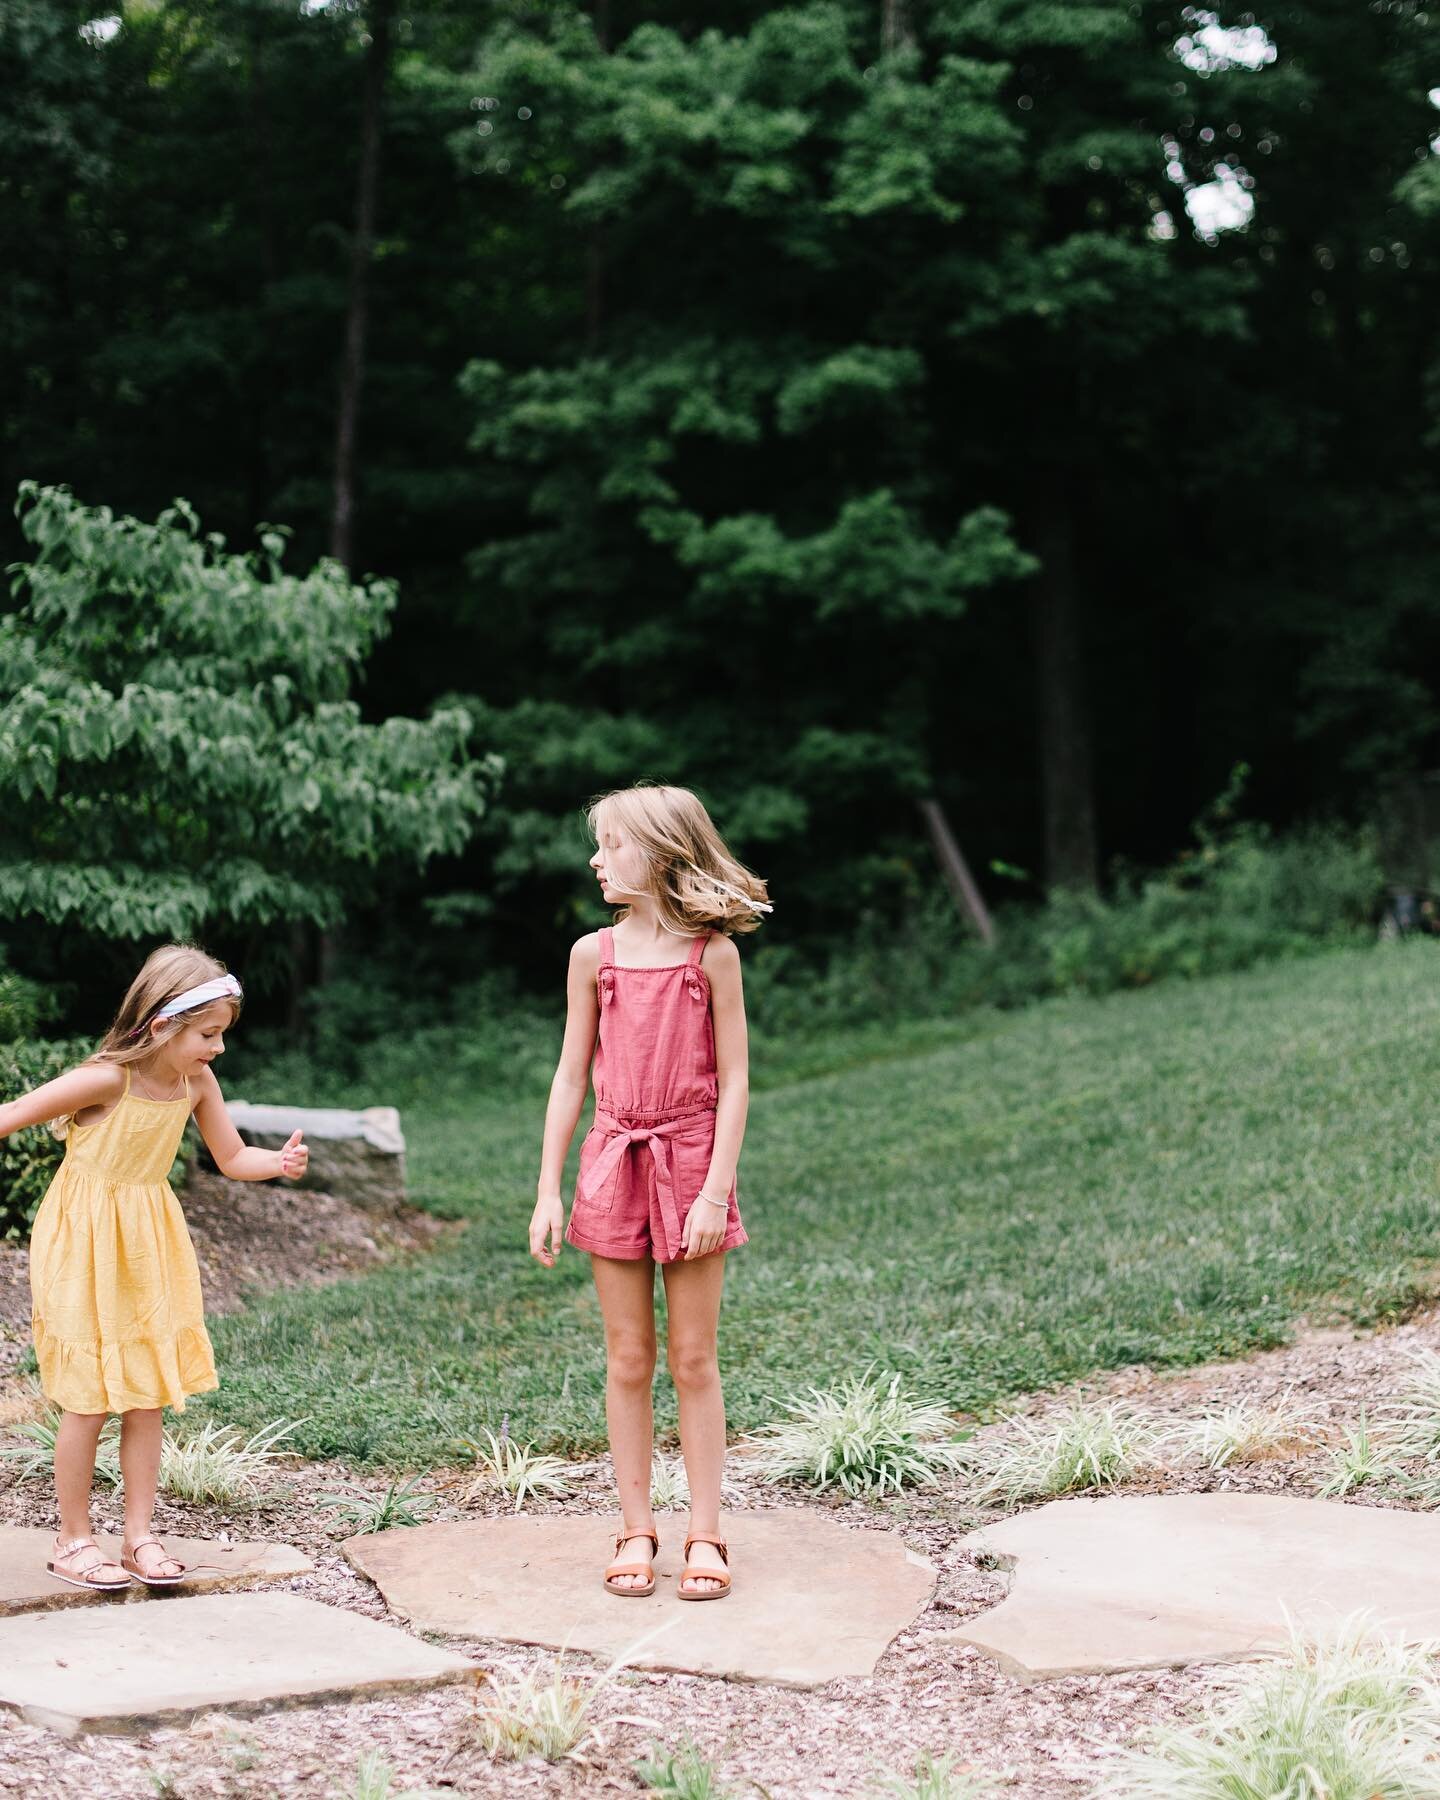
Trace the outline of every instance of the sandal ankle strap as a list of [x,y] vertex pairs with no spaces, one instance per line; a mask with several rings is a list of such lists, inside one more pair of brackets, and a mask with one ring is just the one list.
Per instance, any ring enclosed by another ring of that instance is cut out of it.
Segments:
[[709,1544],[717,1549],[723,1561],[728,1564],[728,1545],[724,1539],[714,1534],[692,1533],[685,1539],[684,1556],[688,1560],[692,1546],[698,1543]]
[[660,1548],[660,1541],[653,1527],[647,1530],[640,1530],[632,1531],[624,1528],[616,1535],[615,1546],[617,1554],[627,1541],[644,1538],[652,1543],[654,1556],[658,1556]]

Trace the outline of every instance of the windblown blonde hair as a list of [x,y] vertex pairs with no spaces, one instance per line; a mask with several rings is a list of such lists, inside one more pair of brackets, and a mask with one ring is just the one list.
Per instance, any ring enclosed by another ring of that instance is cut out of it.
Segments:
[[646,873],[641,892],[655,903],[662,927],[676,934],[692,937],[711,928],[737,934],[754,930],[768,906],[766,884],[731,855],[701,801],[684,787],[640,785],[604,794],[591,803],[587,816],[588,828],[598,844],[607,826],[618,825],[645,857]]
[[[165,944],[151,953],[128,988],[115,1017],[96,1050],[85,1062],[105,1062],[123,1065],[141,1062],[154,1054],[157,1048],[184,1029],[196,1012],[204,1011],[213,1001],[166,1019],[153,1033],[148,1027],[158,1010],[177,995],[228,972],[223,963],[194,945]],[[57,1137],[65,1137],[72,1119],[68,1114],[51,1122],[51,1130]],[[232,1008],[232,1020],[240,1011],[240,999],[227,996],[226,1001]]]

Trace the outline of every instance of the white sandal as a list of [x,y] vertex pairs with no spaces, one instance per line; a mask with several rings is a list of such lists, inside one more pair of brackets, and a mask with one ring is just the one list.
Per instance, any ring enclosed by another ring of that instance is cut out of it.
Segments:
[[[130,1577],[121,1564],[105,1556],[92,1536],[79,1538],[63,1543],[57,1535],[51,1559],[46,1564],[47,1572],[60,1581],[89,1591],[100,1592],[119,1591],[131,1585]],[[69,1572],[57,1566],[87,1548],[96,1554],[81,1567]],[[113,1568],[120,1578],[98,1579],[100,1571]]]

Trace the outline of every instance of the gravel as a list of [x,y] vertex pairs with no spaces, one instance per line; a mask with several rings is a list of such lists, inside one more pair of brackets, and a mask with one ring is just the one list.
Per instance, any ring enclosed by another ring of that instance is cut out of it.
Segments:
[[[65,1742],[40,1729],[0,1718],[0,1790],[64,1800],[71,1796],[246,1800],[280,1794],[353,1795],[359,1758],[378,1751],[394,1770],[393,1800],[411,1786],[472,1795],[577,1796],[641,1791],[632,1768],[654,1743],[696,1742],[740,1792],[787,1800],[872,1794],[884,1772],[910,1772],[919,1753],[947,1754],[1025,1800],[1054,1800],[1093,1794],[1113,1753],[1149,1727],[1189,1716],[1227,1673],[1209,1665],[1022,1685],[970,1647],[939,1641],[939,1635],[1001,1599],[1005,1577],[973,1560],[963,1534],[999,1514],[979,1512],[957,1485],[877,1504],[762,1487],[739,1450],[731,1459],[728,1504],[808,1506],[858,1528],[894,1530],[941,1570],[933,1604],[889,1648],[872,1677],[807,1692],[674,1674],[621,1673],[602,1686],[593,1709],[594,1730],[572,1762],[493,1763],[479,1747],[474,1724],[487,1688],[243,1716],[210,1714],[184,1729]],[[1440,1350],[1440,1311],[1368,1337],[1337,1330],[1306,1332],[1290,1348],[1176,1374],[1137,1368],[1031,1400],[1034,1417],[1083,1397],[1122,1398],[1161,1416],[1181,1417],[1212,1403],[1282,1398],[1326,1424],[1333,1436],[1403,1382],[1406,1351],[1422,1345]],[[318,1561],[315,1574],[289,1583],[293,1590],[379,1619],[390,1616],[376,1590],[346,1564],[312,1499],[337,1484],[381,1492],[391,1478],[316,1463],[287,1468],[266,1497],[246,1511],[160,1502],[160,1530],[273,1537],[301,1546]],[[1324,1461],[1324,1449],[1224,1469],[1176,1468],[1129,1484],[1128,1492],[1216,1489],[1312,1493]],[[575,1493],[529,1510],[595,1514],[597,1571],[606,1554],[612,1505],[608,1464],[603,1459],[572,1468]],[[469,1471],[433,1471],[420,1484],[440,1496],[439,1519],[508,1510],[503,1496],[472,1491]],[[0,1521],[53,1525],[53,1504],[45,1482],[17,1483],[0,1474]],[[550,1665],[546,1652],[452,1639],[489,1673]],[[97,1523],[113,1523],[114,1498],[97,1492]],[[1390,1495],[1361,1490],[1354,1504],[1403,1504]],[[594,1664],[575,1656],[574,1670],[599,1675]]]

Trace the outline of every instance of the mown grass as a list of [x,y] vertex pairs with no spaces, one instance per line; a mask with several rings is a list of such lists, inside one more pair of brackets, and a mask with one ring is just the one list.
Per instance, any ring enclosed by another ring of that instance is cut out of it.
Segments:
[[[1420,944],[1341,953],[1179,987],[1042,1004],[1026,1011],[761,1047],[741,1184],[751,1246],[732,1257],[721,1346],[732,1427],[743,1430],[775,1417],[777,1397],[877,1364],[903,1373],[911,1389],[982,1415],[1008,1396],[1134,1360],[1173,1365],[1283,1341],[1299,1311],[1343,1311],[1366,1322],[1400,1312],[1425,1290],[1440,1251],[1434,1110],[1440,1066],[1440,951]],[[457,1093],[437,1069],[416,1071],[416,1094],[403,1097],[415,1199],[468,1225],[438,1253],[319,1291],[288,1291],[214,1325],[223,1389],[207,1406],[237,1424],[304,1416],[296,1445],[308,1453],[395,1464],[450,1460],[450,1440],[500,1426],[547,1449],[586,1450],[603,1442],[603,1346],[585,1258],[569,1251],[548,1274],[524,1250],[544,1092]],[[660,1421],[674,1416],[662,1381]]]

